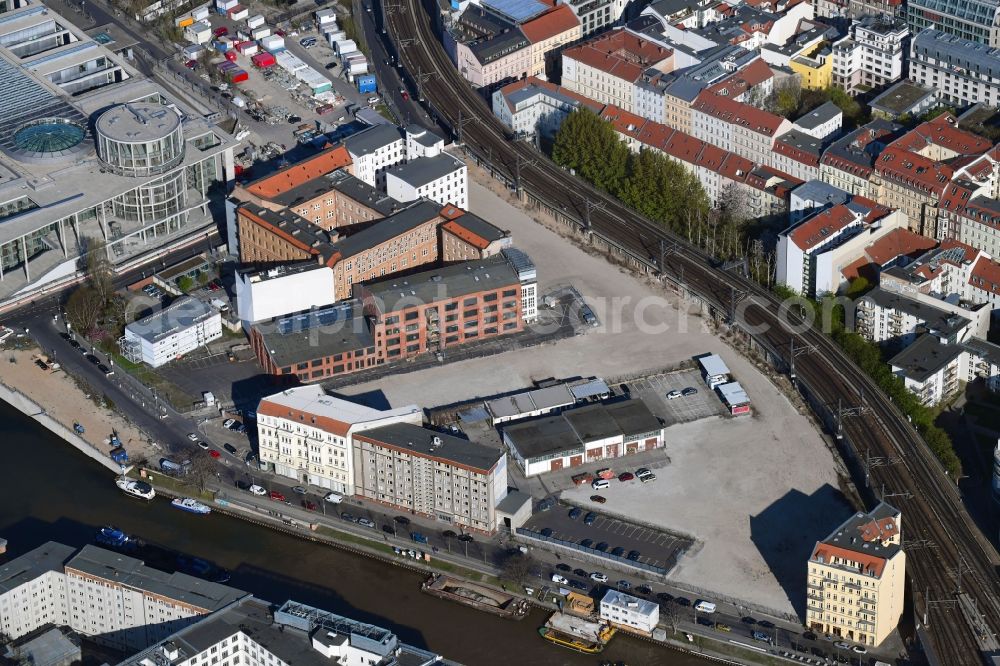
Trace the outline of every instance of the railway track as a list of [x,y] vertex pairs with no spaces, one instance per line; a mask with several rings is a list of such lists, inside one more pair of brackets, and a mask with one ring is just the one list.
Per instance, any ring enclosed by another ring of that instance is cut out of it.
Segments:
[[[736,323],[744,328],[767,327],[753,337],[784,365],[789,365],[792,341],[798,349],[812,348],[812,352],[794,358],[797,379],[827,422],[836,405],[857,406],[864,395],[863,412],[843,420],[843,433],[859,460],[868,454],[896,462],[868,470],[871,488],[885,488],[904,516],[904,540],[921,547],[905,547],[914,611],[934,653],[948,666],[985,663],[973,631],[954,602],[959,587],[972,598],[994,636],[1000,631],[1000,582],[997,577],[1000,556],[971,520],[956,488],[921,438],[883,392],[825,335],[811,327],[801,333],[790,331],[774,297],[746,278],[710,267],[709,256],[564,171],[522,142],[513,141],[476,91],[467,86],[447,56],[431,26],[430,18],[417,0],[401,0],[387,17],[389,32],[407,72],[418,72],[417,90],[432,112],[498,175],[523,187],[530,197],[555,212],[585,220],[589,229],[607,239],[637,264],[678,281],[719,312],[730,313],[745,299]],[[663,242],[669,243],[669,260],[659,267]]]

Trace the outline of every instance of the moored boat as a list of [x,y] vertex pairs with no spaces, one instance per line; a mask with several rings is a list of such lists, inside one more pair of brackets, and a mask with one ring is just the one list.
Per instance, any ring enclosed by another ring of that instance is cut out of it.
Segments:
[[211,508],[207,505],[192,498],[177,498],[171,501],[172,506],[181,510],[201,515],[207,514],[211,512]]
[[545,639],[555,644],[586,654],[597,654],[603,651],[605,646],[615,632],[614,628],[608,625],[561,613],[555,613],[549,619],[544,626],[539,628],[538,632]]
[[156,495],[155,491],[151,485],[143,481],[131,479],[124,476],[116,478],[116,485],[127,495],[146,500],[152,500]]
[[112,526],[104,526],[99,530],[95,536],[95,540],[99,545],[115,548],[123,548],[130,544],[131,540],[130,536],[121,530]]

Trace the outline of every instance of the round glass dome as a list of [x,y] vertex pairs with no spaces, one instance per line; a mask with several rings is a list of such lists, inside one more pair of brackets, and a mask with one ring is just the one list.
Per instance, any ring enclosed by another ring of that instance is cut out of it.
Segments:
[[23,126],[16,131],[13,138],[16,151],[38,156],[47,155],[59,155],[71,150],[80,144],[86,138],[86,130],[79,125],[67,120],[56,118],[49,118],[36,121]]

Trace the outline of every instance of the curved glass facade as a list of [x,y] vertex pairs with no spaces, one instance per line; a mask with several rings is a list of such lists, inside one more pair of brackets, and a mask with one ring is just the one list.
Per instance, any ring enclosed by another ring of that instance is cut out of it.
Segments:
[[124,220],[146,223],[174,215],[182,211],[185,205],[186,185],[185,171],[179,170],[173,173],[136,188],[111,201],[114,215]]
[[135,142],[126,142],[110,138],[98,132],[97,140],[98,154],[103,163],[114,172],[135,177],[148,176],[166,172],[180,164],[184,158],[185,143],[182,128],[179,124],[174,130],[161,138]]

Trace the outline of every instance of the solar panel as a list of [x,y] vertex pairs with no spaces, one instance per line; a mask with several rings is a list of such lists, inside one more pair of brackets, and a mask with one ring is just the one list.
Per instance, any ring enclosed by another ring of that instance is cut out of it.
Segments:
[[549,5],[544,4],[538,0],[482,0],[482,4],[509,18],[519,24],[539,15],[549,9]]
[[281,335],[304,332],[316,327],[329,326],[339,321],[346,321],[352,317],[353,309],[350,304],[339,304],[324,309],[291,316],[279,320],[276,324],[277,332]]

